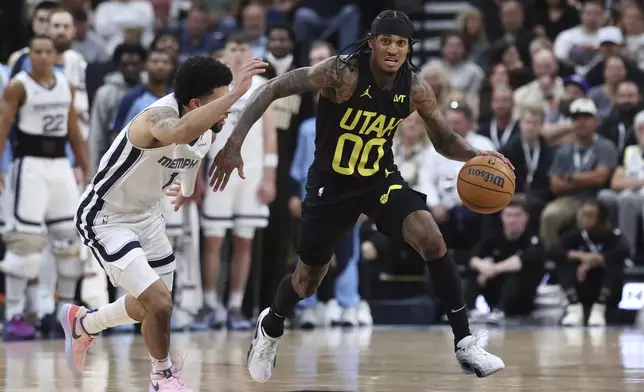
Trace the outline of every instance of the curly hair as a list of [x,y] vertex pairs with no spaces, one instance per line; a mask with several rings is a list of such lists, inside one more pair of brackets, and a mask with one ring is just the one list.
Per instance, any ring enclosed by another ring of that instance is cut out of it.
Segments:
[[185,61],[178,69],[176,73],[173,88],[176,100],[182,105],[187,105],[191,99],[205,96],[212,92],[212,90],[219,87],[228,86],[232,81],[232,74],[229,68],[219,61],[211,57],[203,56],[194,56]]

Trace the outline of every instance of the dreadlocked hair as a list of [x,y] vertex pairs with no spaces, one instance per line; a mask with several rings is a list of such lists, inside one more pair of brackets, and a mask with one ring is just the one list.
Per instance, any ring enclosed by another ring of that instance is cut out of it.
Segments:
[[[366,37],[358,40],[346,46],[339,51],[335,61],[336,72],[340,73],[340,62],[345,66],[352,67],[350,63],[352,60],[364,54],[370,53],[371,49],[368,43],[376,35],[369,33]],[[413,50],[413,46],[417,41],[410,37],[409,40],[409,52],[405,61],[397,73],[394,84],[398,84],[401,78],[408,76],[410,72],[419,72],[419,67],[412,63]],[[379,14],[375,19],[394,19],[410,23],[412,22],[405,13],[393,10],[386,10]]]

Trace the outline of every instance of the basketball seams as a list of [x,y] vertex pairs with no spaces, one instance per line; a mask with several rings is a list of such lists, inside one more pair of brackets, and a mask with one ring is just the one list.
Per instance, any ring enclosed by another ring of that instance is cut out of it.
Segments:
[[[479,167],[494,170],[500,173],[505,177],[512,183],[514,189],[515,187],[515,181],[511,178],[503,171],[492,166],[490,166],[479,164],[467,165],[467,164],[460,170],[463,170],[467,168],[472,168]],[[460,174],[459,172],[459,176],[460,178]]]
[[512,198],[513,194],[513,193],[505,191],[502,191],[484,187],[480,185],[476,184],[475,184],[464,179],[459,177],[459,180],[470,185],[483,189],[494,192],[499,193],[510,195]]
[[[461,199],[462,200],[471,205],[478,208],[488,210],[495,210],[499,208],[499,206],[493,207],[489,207],[481,206],[471,202],[464,197],[463,196],[458,188],[457,187],[457,192],[459,196]],[[477,212],[483,214],[487,214],[488,212]],[[493,212],[489,212],[491,213],[497,212],[495,211]]]

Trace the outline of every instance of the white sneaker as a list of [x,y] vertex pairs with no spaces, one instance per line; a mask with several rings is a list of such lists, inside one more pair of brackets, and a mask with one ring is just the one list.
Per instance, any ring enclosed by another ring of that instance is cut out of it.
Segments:
[[277,348],[280,337],[274,338],[267,336],[262,327],[262,322],[269,312],[269,308],[265,308],[260,314],[257,320],[254,337],[249,349],[247,359],[249,372],[251,376],[256,382],[261,383],[267,382],[270,378],[275,365]]
[[484,324],[488,321],[488,317],[490,313],[490,312],[483,311],[479,309],[476,308],[469,311],[468,312],[468,319],[470,324]]
[[369,326],[373,325],[373,320],[371,312],[370,307],[367,301],[363,300],[358,304],[357,316],[358,322],[360,326]]
[[326,304],[324,318],[322,325],[327,326],[336,326],[340,324],[340,320],[342,315],[342,309],[339,305],[336,299],[330,299]]
[[479,346],[479,340],[485,337],[485,334],[476,332],[475,335],[467,336],[457,343],[456,357],[464,373],[469,374],[476,374],[478,378],[486,377],[504,369],[505,365],[502,359],[494,355],[487,352]]
[[562,326],[583,326],[584,322],[584,317],[583,306],[580,302],[576,304],[569,304],[566,308],[566,312],[561,322]]
[[347,327],[357,327],[358,325],[358,311],[357,307],[349,307],[351,308],[346,308],[343,310],[341,318],[341,322],[342,326]]
[[303,308],[300,317],[300,328],[305,329],[313,329],[317,326],[318,322],[318,316],[316,312],[316,308]]
[[606,325],[605,313],[606,311],[606,305],[596,303],[592,306],[588,321],[588,326],[598,327],[602,327]]

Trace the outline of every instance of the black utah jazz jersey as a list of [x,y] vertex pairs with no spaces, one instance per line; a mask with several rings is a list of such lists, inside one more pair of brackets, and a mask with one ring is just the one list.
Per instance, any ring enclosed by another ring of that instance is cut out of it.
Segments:
[[366,53],[358,56],[357,61],[359,75],[354,93],[348,101],[338,104],[320,95],[316,121],[315,158],[309,172],[309,186],[320,186],[344,190],[359,189],[370,185],[386,177],[385,170],[389,173],[397,170],[393,161],[392,140],[397,127],[410,113],[411,72],[407,70],[407,75],[400,77],[393,89],[385,91],[379,88],[369,68],[370,54]]

